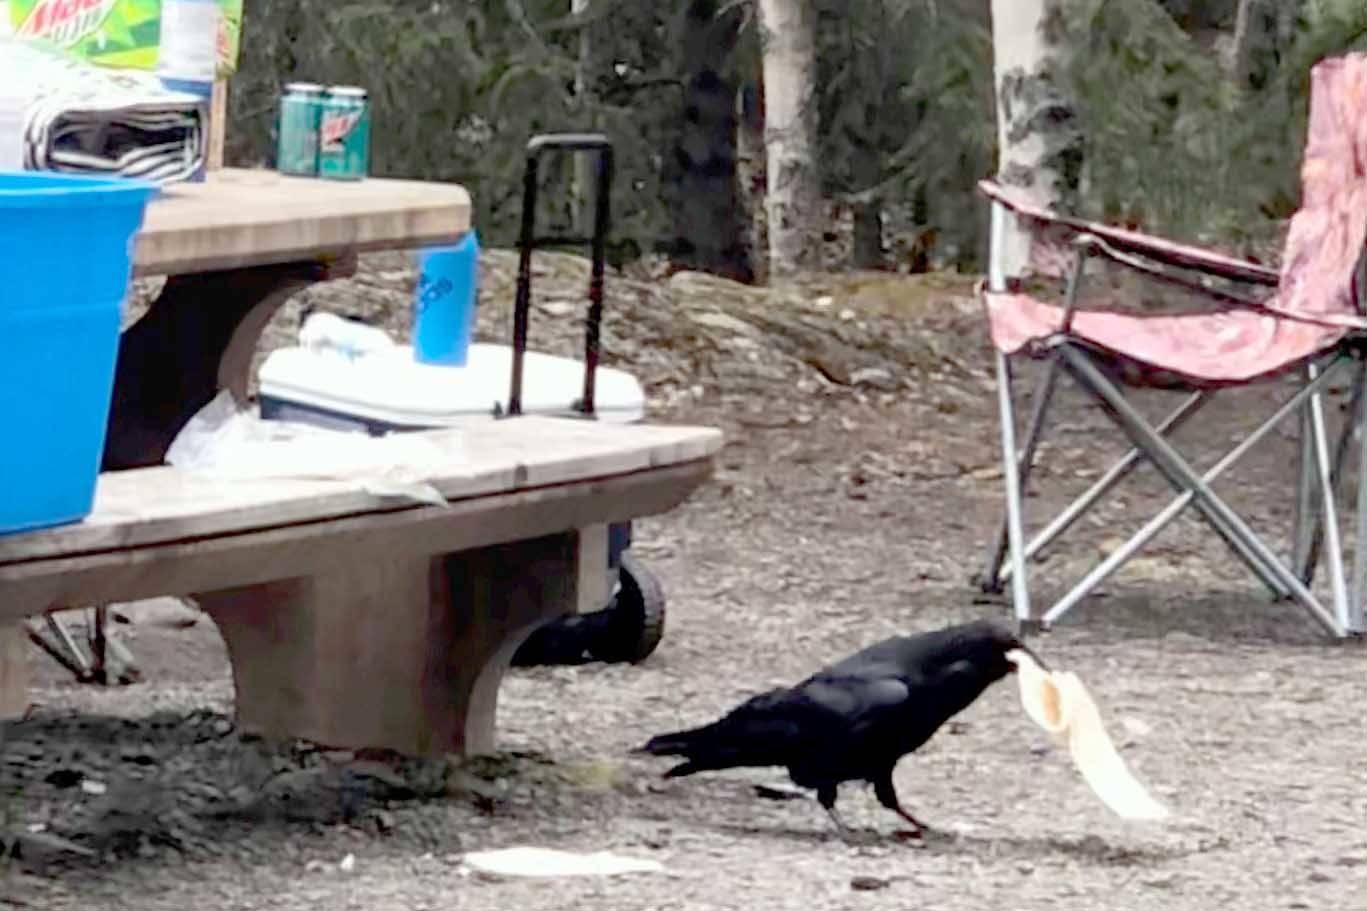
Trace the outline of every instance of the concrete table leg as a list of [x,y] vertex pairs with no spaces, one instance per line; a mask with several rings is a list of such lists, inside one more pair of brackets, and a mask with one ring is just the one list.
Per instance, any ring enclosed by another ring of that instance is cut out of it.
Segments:
[[354,256],[331,263],[293,263],[171,277],[146,314],[121,336],[102,470],[110,471],[161,464],[167,449],[186,422],[225,387],[244,400],[251,360],[262,331],[280,306],[294,294],[313,283],[352,274],[357,263]]
[[0,720],[10,720],[22,717],[28,710],[28,637],[23,624],[17,623],[0,623]]
[[571,533],[434,557],[395,554],[342,552],[330,571],[315,576],[196,595],[201,605],[219,625],[230,652],[236,688],[238,719],[243,728],[271,737],[296,737],[337,748],[389,748],[409,755],[475,754],[493,751],[497,694],[502,675],[519,643],[539,624],[576,609],[579,536]]

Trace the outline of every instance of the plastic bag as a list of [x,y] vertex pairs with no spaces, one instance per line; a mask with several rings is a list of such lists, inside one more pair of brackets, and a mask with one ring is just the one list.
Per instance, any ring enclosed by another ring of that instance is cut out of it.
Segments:
[[378,437],[290,422],[262,420],[249,411],[240,409],[230,391],[224,390],[185,424],[167,451],[165,462],[183,471],[236,480],[281,479],[331,480],[356,483],[364,491],[378,496],[401,497],[444,507],[447,501],[427,480],[435,475],[449,472],[462,455],[457,438],[447,431],[440,443],[422,434],[399,433]]

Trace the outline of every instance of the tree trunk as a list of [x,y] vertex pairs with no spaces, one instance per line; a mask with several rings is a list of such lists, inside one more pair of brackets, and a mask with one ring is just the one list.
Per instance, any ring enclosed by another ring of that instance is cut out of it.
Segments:
[[[593,231],[593,210],[590,196],[594,173],[592,157],[587,154],[577,154],[574,158],[574,167],[571,193],[574,201],[574,214],[577,231],[586,237]],[[592,131],[593,125],[589,117],[589,85],[592,54],[592,45],[589,26],[581,26],[577,36],[578,42],[574,84],[575,102],[582,120],[577,128],[585,132]],[[578,15],[587,9],[589,0],[571,0],[571,14]]]
[[767,166],[764,134],[763,85],[761,68],[757,60],[754,70],[738,92],[737,171],[745,241],[755,284],[767,284],[769,275],[767,217],[765,208],[767,177]]
[[853,232],[851,256],[853,266],[857,269],[881,269],[883,265],[882,228],[882,204],[880,198],[855,203],[852,209]]
[[744,208],[738,198],[736,84],[730,73],[732,55],[738,35],[741,13],[737,8],[720,13],[719,0],[691,0],[685,12],[682,58],[685,68],[683,124],[674,154],[676,175],[674,263],[683,267],[706,271],[744,282],[752,281],[753,274],[745,243],[743,222]]
[[[999,151],[997,179],[1039,205],[1068,208],[1074,202],[1082,161],[1082,144],[1072,107],[1056,75],[1067,55],[1061,27],[1063,12],[1061,0],[992,0],[992,20]],[[1022,275],[1029,261],[1029,238],[1010,215],[1003,211],[1004,228],[993,244],[994,265],[1007,277]]]
[[1231,82],[1240,90],[1258,89],[1264,86],[1275,71],[1281,56],[1293,40],[1301,0],[1240,0],[1228,63]]
[[815,14],[811,0],[760,0],[766,125],[767,189],[766,205],[771,277],[782,279],[819,266],[821,246],[820,188],[815,160],[817,113],[815,90],[816,61]]

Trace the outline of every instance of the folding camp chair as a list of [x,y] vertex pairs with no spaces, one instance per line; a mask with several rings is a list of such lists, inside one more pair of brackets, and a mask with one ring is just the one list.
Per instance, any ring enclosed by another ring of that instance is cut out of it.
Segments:
[[[1294,598],[1336,638],[1367,632],[1363,612],[1367,581],[1367,444],[1360,444],[1356,555],[1351,596],[1345,578],[1335,494],[1343,478],[1347,448],[1356,427],[1367,425],[1366,321],[1362,306],[1364,240],[1367,236],[1367,54],[1323,60],[1312,69],[1310,113],[1302,177],[1302,207],[1291,222],[1280,271],[1115,227],[1058,215],[991,181],[979,184],[992,206],[992,263],[982,294],[996,358],[1007,514],[991,547],[981,584],[998,593],[1009,578],[1016,621],[1024,629],[1047,627],[1066,613],[1191,505],[1278,598]],[[1132,450],[1031,539],[1024,537],[1023,493],[1061,373],[1068,373],[1130,439]],[[1032,616],[1026,560],[1036,557],[1143,460],[1149,460],[1178,494],[1176,498],[1039,617]],[[1282,420],[1300,418],[1302,452],[1291,565],[1281,560],[1209,485]],[[1219,391],[1300,372],[1306,380],[1275,413],[1206,472],[1197,472],[1167,438]],[[1086,265],[1094,257],[1203,298],[1216,308],[1211,312],[1159,315],[1085,310],[1078,307]],[[1048,362],[1033,396],[1031,415],[1019,450],[1010,357],[1019,353]],[[1187,391],[1187,400],[1155,427],[1122,394],[1121,385]],[[1331,455],[1322,398],[1326,385],[1350,372],[1353,391],[1346,427]],[[1028,263],[1009,276],[1003,253],[1010,220],[1030,237]],[[1321,555],[1328,561],[1333,608],[1326,608],[1309,587]],[[1064,286],[1061,306],[1039,298],[1036,279]]]

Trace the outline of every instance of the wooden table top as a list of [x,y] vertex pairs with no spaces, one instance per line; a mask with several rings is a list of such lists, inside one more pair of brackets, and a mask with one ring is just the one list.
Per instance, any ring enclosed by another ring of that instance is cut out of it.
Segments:
[[411,248],[456,241],[471,228],[471,201],[468,192],[458,184],[372,178],[351,182],[285,176],[267,169],[223,169],[210,172],[206,182],[169,184],[148,206],[142,229],[137,236],[133,272],[137,277],[191,273],[323,258],[353,252]]
[[[421,504],[368,494],[357,481],[293,479],[221,479],[162,466],[101,474],[93,513],[82,522],[49,529],[0,536],[0,586],[26,563],[86,554],[127,550],[176,542],[242,534],[372,512],[424,508]],[[429,481],[449,501],[494,496],[548,486],[582,483],[714,458],[721,448],[722,432],[707,427],[604,423],[570,418],[528,416],[504,420],[480,419],[453,429],[417,431],[451,452],[450,463]]]

